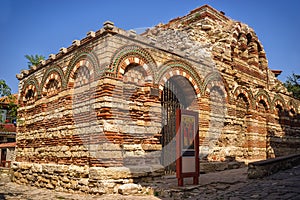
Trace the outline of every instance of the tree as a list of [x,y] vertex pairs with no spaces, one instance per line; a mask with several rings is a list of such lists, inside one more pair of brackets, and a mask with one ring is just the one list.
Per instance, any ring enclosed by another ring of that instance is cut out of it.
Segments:
[[[17,111],[18,107],[16,103],[17,99],[17,97],[16,96],[11,94],[11,88],[6,84],[5,80],[1,79],[0,80],[0,97],[3,97],[8,100],[4,101],[7,103],[8,113],[12,118],[16,118],[17,116]],[[0,110],[2,107],[2,105],[0,105]]]
[[297,75],[293,73],[292,75],[287,77],[287,81],[284,84],[286,88],[287,88],[289,92],[292,92],[294,97],[298,99],[300,99],[300,75]]
[[27,64],[28,62],[28,67],[32,66],[33,65],[37,66],[40,62],[41,60],[45,60],[45,57],[41,55],[35,54],[37,55],[25,55],[25,56],[28,61]]
[[1,79],[0,80],[0,97],[7,96],[11,95],[11,88],[6,84],[5,80]]
[[17,102],[17,97],[14,95],[9,95],[8,97],[9,101],[8,108],[9,111],[8,112],[11,117],[15,119],[17,118],[17,111],[19,106],[18,105],[16,102]]

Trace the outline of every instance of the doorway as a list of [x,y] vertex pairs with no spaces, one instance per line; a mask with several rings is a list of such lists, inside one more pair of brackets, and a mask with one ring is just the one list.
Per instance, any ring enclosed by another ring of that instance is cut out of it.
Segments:
[[165,173],[170,175],[176,173],[176,109],[187,109],[192,106],[196,99],[196,94],[193,87],[190,83],[185,77],[179,76],[173,76],[165,83],[163,91],[161,96],[162,116],[162,133],[161,140],[162,148],[161,159],[161,163],[165,168]]

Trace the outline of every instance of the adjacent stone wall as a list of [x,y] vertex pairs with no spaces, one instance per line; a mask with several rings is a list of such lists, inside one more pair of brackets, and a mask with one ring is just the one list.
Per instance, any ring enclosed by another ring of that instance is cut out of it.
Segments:
[[283,170],[291,168],[300,164],[300,156],[299,154],[295,154],[293,155],[285,156],[266,160],[262,161],[252,162],[254,163],[249,163],[248,168],[248,178],[252,179],[261,178],[268,176],[277,172],[281,170]]
[[56,191],[75,192],[80,192],[96,194],[110,194],[115,193],[125,194],[123,193],[132,194],[149,194],[152,189],[143,187],[139,184],[134,183],[143,178],[155,177],[161,175],[163,169],[159,165],[146,168],[138,166],[132,166],[131,168],[123,167],[112,167],[108,168],[100,167],[92,167],[72,165],[43,164],[19,162],[15,162],[12,167],[13,173],[13,181],[20,184],[27,184],[38,187],[44,187],[50,189],[55,189]]

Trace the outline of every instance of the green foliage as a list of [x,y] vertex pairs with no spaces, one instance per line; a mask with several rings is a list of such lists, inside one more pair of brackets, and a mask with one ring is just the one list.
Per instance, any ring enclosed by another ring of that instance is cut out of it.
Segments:
[[284,84],[286,88],[287,88],[289,92],[292,92],[294,97],[298,99],[300,99],[300,75],[297,75],[293,73],[292,76],[288,76],[287,79],[287,80]]
[[8,108],[8,113],[11,117],[16,119],[17,117],[17,113],[18,105],[14,103],[17,101],[16,96],[10,95],[8,97],[9,101]]
[[0,80],[0,97],[7,96],[11,95],[11,88],[6,84],[5,80],[1,79]]
[[[16,100],[16,96],[12,95],[11,92],[11,88],[6,84],[5,80],[0,79],[0,97],[2,97],[6,96],[8,100],[8,107],[7,105],[8,111],[8,115],[12,117],[12,118],[16,118],[17,116],[17,112],[18,106],[15,104]],[[0,108],[2,107],[0,104]]]
[[37,66],[40,62],[41,60],[45,60],[45,57],[41,55],[37,55],[38,54],[34,55],[25,55],[25,57],[28,61],[27,64],[28,62],[28,67],[32,66],[33,65]]

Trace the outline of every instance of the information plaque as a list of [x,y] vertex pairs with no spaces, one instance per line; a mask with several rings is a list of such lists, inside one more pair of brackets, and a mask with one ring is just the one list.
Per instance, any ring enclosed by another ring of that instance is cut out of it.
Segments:
[[193,184],[198,184],[199,170],[199,137],[198,126],[199,122],[198,117],[198,112],[191,111],[189,110],[177,109],[176,114],[176,159],[177,157],[176,164],[176,174],[178,181],[178,186],[183,186],[183,179],[189,177],[193,177]]

